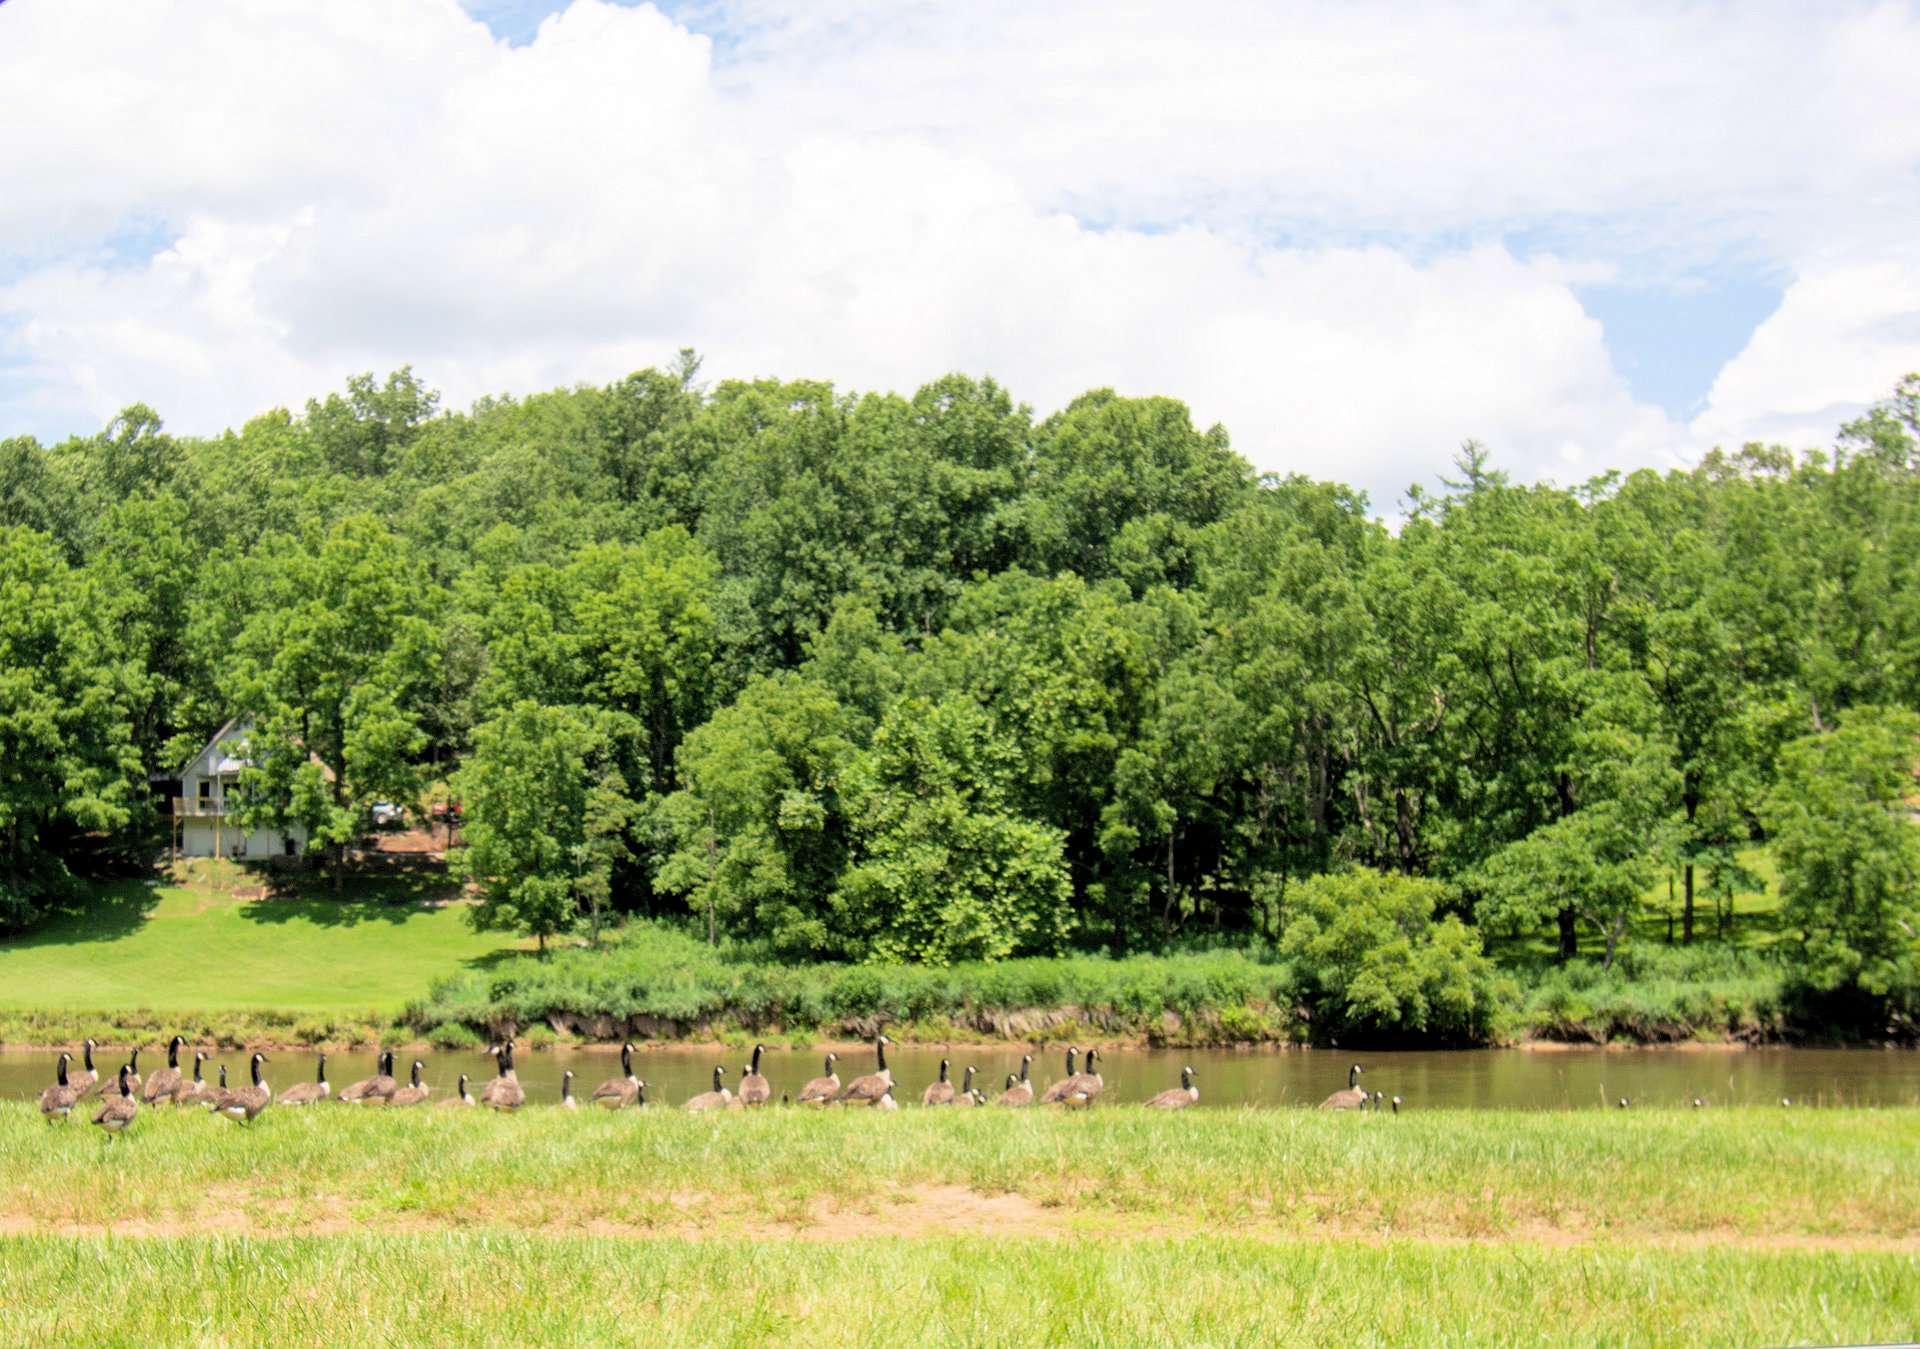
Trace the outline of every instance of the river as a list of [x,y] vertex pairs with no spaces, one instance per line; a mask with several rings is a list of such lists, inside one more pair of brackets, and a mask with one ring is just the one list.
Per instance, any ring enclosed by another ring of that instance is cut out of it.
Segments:
[[[1182,1064],[1194,1067],[1203,1106],[1297,1107],[1315,1104],[1345,1083],[1349,1063],[1364,1065],[1363,1085],[1403,1099],[1405,1109],[1455,1108],[1590,1109],[1613,1105],[1622,1097],[1639,1106],[1682,1106],[1697,1096],[1712,1105],[1778,1104],[1783,1097],[1798,1105],[1920,1105],[1920,1053],[1888,1050],[1762,1049],[1638,1049],[1614,1051],[1577,1049],[1392,1052],[1220,1050],[1114,1050],[1102,1058],[1106,1102],[1138,1102],[1176,1083]],[[674,1048],[636,1055],[635,1072],[649,1083],[649,1101],[675,1105],[707,1087],[714,1063],[724,1063],[733,1086],[747,1054]],[[558,1099],[561,1074],[571,1067],[582,1103],[597,1084],[618,1071],[618,1055],[599,1047],[530,1051],[523,1046],[517,1056],[518,1075],[534,1104]],[[37,1050],[0,1052],[0,1099],[32,1099],[54,1079],[56,1054]],[[978,1084],[992,1096],[1019,1065],[1021,1047],[993,1045],[952,1048],[955,1082],[969,1063],[979,1068]],[[480,1053],[419,1052],[436,1099],[451,1091],[463,1071],[478,1085],[493,1074],[492,1060]],[[910,1047],[889,1052],[901,1105],[918,1104],[923,1088],[936,1077],[942,1050]],[[783,1049],[768,1052],[762,1065],[778,1099],[821,1071],[821,1053]],[[296,1050],[273,1053],[266,1077],[278,1089],[312,1077],[313,1054]],[[336,1090],[373,1071],[373,1053],[330,1055],[328,1074]],[[1031,1076],[1042,1087],[1064,1071],[1058,1050],[1037,1054]],[[874,1068],[871,1049],[845,1051],[840,1066],[843,1082]],[[225,1050],[209,1061],[207,1077],[224,1061],[236,1086],[246,1080],[246,1054]],[[104,1082],[125,1059],[124,1050],[101,1050],[95,1057]],[[142,1049],[142,1071],[165,1065],[164,1045]],[[395,1075],[404,1080],[411,1055],[405,1055]]]

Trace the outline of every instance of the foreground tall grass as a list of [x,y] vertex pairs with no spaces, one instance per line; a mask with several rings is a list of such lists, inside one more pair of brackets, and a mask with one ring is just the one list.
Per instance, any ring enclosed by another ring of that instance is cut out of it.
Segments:
[[789,1108],[693,1117],[682,1112],[570,1113],[542,1106],[505,1119],[482,1111],[385,1112],[340,1106],[270,1110],[250,1130],[199,1112],[144,1111],[132,1134],[111,1142],[90,1126],[44,1124],[29,1104],[0,1107],[0,1230],[95,1230],[110,1221],[194,1233],[210,1222],[251,1234],[357,1231],[370,1222],[420,1229],[503,1228],[732,1235],[801,1234],[868,1219],[890,1231],[943,1231],[958,1196],[1013,1198],[990,1218],[1024,1234],[1105,1235],[1124,1232],[1579,1239],[1676,1237],[1859,1244],[1920,1238],[1920,1111],[1731,1109],[1573,1113],[1431,1112],[1378,1116],[1291,1110],[1187,1112],[1170,1116],[1119,1105],[1071,1115],[996,1110],[811,1113]]
[[434,1236],[363,1234],[339,1238],[0,1239],[0,1341],[62,1343],[74,1337],[76,1306],[89,1306],[98,1338],[113,1339],[117,1311],[127,1343],[498,1344],[502,1343],[795,1344],[1579,1344],[1716,1345],[1856,1342],[1905,1338],[1920,1330],[1920,1283],[1912,1257],[1814,1252],[1483,1247],[1269,1241],[1226,1237],[1058,1242],[957,1237],[922,1240],[867,1238],[838,1243],[663,1240],[645,1243],[505,1234]]

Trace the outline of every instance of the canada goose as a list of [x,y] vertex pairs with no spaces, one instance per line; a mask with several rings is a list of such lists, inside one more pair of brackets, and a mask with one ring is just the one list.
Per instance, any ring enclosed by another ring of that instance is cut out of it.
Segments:
[[107,1131],[110,1137],[128,1127],[137,1115],[139,1105],[130,1082],[131,1069],[123,1065],[118,1074],[118,1094],[109,1094],[93,1117],[93,1123]]
[[1022,1107],[1031,1104],[1034,1099],[1034,1093],[1030,1078],[1031,1055],[1027,1055],[1022,1058],[1021,1070],[1017,1078],[1009,1074],[1008,1085],[996,1102],[999,1106]]
[[317,1057],[316,1077],[313,1082],[296,1084],[285,1091],[279,1098],[281,1106],[302,1106],[330,1098],[331,1090],[326,1074],[326,1055],[322,1053]]
[[424,1104],[429,1098],[430,1088],[422,1082],[423,1061],[416,1059],[412,1061],[409,1086],[397,1089],[388,1102],[389,1108],[416,1106]]
[[1069,1084],[1077,1076],[1076,1061],[1079,1052],[1076,1046],[1069,1045],[1065,1052],[1065,1073],[1062,1078],[1049,1085],[1040,1098],[1041,1104],[1054,1104],[1064,1100],[1069,1090]]
[[506,1041],[490,1050],[496,1058],[498,1076],[483,1087],[479,1098],[480,1103],[501,1111],[515,1111],[524,1103],[525,1093],[513,1065],[512,1042]]
[[1064,1082],[1055,1085],[1062,1088],[1062,1094],[1056,1099],[1063,1104],[1081,1106],[1090,1105],[1104,1090],[1104,1077],[1092,1066],[1101,1057],[1097,1049],[1089,1048],[1086,1052],[1085,1066],[1082,1072],[1070,1075]]
[[893,1096],[893,1085],[889,1082],[884,1089],[882,1094],[874,1103],[873,1108],[888,1111],[898,1110],[898,1105]]
[[1706,1104],[1703,1098],[1696,1096],[1691,1099],[1691,1107],[1695,1109],[1705,1108]]
[[840,1087],[840,1079],[836,1069],[837,1055],[831,1052],[825,1055],[823,1075],[807,1082],[800,1092],[798,1099],[799,1104],[825,1104],[833,1099]]
[[950,1104],[959,1107],[973,1107],[978,1103],[975,1098],[977,1094],[972,1085],[976,1070],[973,1065],[969,1065],[964,1071],[962,1084],[957,1094],[952,1097]]
[[97,1042],[89,1036],[83,1043],[83,1067],[70,1075],[70,1084],[76,1087],[81,1097],[87,1096],[98,1084],[98,1074],[93,1061],[93,1051],[97,1046]]
[[1180,1075],[1180,1085],[1176,1088],[1170,1088],[1156,1095],[1146,1103],[1150,1108],[1167,1109],[1183,1109],[1197,1102],[1200,1093],[1193,1083],[1195,1074],[1191,1066],[1184,1066]]
[[633,1103],[637,1094],[638,1080],[632,1070],[631,1059],[634,1047],[629,1041],[623,1044],[621,1051],[621,1075],[607,1079],[595,1090],[590,1099],[594,1104],[613,1109],[623,1108]]
[[132,1094],[139,1096],[142,1086],[142,1078],[138,1068],[138,1056],[141,1051],[137,1045],[129,1049],[129,1061],[127,1065],[127,1081]]
[[949,1059],[943,1057],[940,1062],[937,1081],[924,1089],[922,1101],[924,1106],[932,1106],[950,1104],[955,1100],[956,1094],[954,1086],[949,1079],[950,1063]]
[[1392,1113],[1397,1116],[1400,1110],[1402,1102],[1402,1098],[1396,1095],[1391,1098],[1390,1104]]
[[746,1072],[742,1075],[737,1096],[740,1102],[747,1106],[763,1105],[771,1101],[771,1087],[769,1081],[760,1071],[760,1062],[765,1047],[757,1042],[753,1048],[751,1062]]
[[643,1080],[638,1080],[636,1084],[636,1094],[634,1104],[634,1109],[641,1109],[647,1107],[647,1083]]
[[1783,1107],[1789,1107],[1792,1105],[1790,1098],[1783,1096],[1780,1100],[1780,1105]]
[[168,1063],[166,1067],[155,1072],[147,1079],[142,1091],[143,1100],[148,1105],[171,1100],[179,1089],[182,1079],[178,1061],[179,1050],[185,1045],[184,1037],[177,1034],[170,1040],[168,1047]]
[[835,1099],[838,1103],[870,1106],[879,1099],[892,1084],[892,1074],[886,1063],[885,1050],[888,1044],[893,1043],[887,1035],[879,1034],[874,1039],[877,1067],[876,1071],[855,1079],[842,1088]]
[[370,1103],[383,1104],[388,1102],[396,1090],[398,1085],[392,1075],[394,1055],[391,1050],[380,1053],[374,1075],[351,1084],[340,1092],[337,1099],[344,1103],[357,1105]]
[[228,1091],[227,1069],[224,1063],[219,1066],[217,1087],[209,1089],[202,1084],[203,1090],[195,1095],[192,1103],[211,1110],[215,1108],[219,1099]]
[[732,1093],[723,1086],[724,1066],[715,1066],[713,1070],[713,1086],[711,1090],[697,1095],[686,1102],[685,1108],[689,1111],[702,1111],[726,1108],[732,1100]]
[[1629,1108],[1630,1104],[1628,1097],[1621,1096],[1617,1103],[1618,1108],[1624,1110]]
[[59,1057],[56,1072],[56,1083],[43,1091],[39,1104],[40,1111],[49,1124],[55,1119],[68,1119],[74,1105],[80,1098],[79,1089],[70,1083],[68,1070],[72,1055],[64,1051]]
[[1358,1079],[1363,1071],[1361,1065],[1355,1064],[1350,1067],[1348,1088],[1329,1095],[1321,1104],[1321,1109],[1356,1109],[1364,1105],[1368,1098],[1366,1093],[1358,1087]]
[[250,1058],[252,1084],[247,1087],[226,1090],[217,1098],[214,1107],[216,1113],[250,1124],[272,1101],[271,1087],[264,1081],[261,1068],[268,1060],[264,1053],[256,1052]]
[[193,1070],[191,1078],[183,1080],[173,1096],[173,1103],[176,1107],[192,1104],[204,1104],[204,1098],[211,1097],[211,1089],[202,1076],[202,1069],[209,1056],[203,1051],[196,1051],[193,1060]]
[[441,1103],[442,1108],[449,1107],[458,1108],[473,1107],[476,1103],[468,1088],[469,1076],[463,1073],[459,1075],[456,1093]]

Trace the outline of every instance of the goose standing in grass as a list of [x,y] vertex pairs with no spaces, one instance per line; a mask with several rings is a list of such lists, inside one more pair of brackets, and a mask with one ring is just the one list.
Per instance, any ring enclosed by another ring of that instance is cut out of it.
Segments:
[[577,1103],[574,1097],[572,1087],[574,1072],[570,1069],[563,1073],[561,1085],[561,1097],[558,1103],[559,1107],[568,1110],[577,1110]]
[[312,1104],[330,1098],[331,1090],[326,1074],[326,1055],[322,1053],[317,1057],[316,1076],[313,1082],[296,1084],[280,1095],[279,1102],[282,1106],[302,1106]]
[[179,1051],[185,1044],[184,1038],[176,1033],[167,1045],[168,1062],[167,1066],[154,1072],[147,1080],[142,1091],[143,1101],[149,1105],[172,1100],[180,1088],[183,1079],[178,1060]]
[[1075,1106],[1088,1106],[1104,1091],[1104,1077],[1093,1066],[1101,1056],[1097,1049],[1090,1048],[1086,1051],[1085,1066],[1082,1071],[1071,1075],[1063,1082],[1055,1085],[1062,1088],[1062,1094],[1057,1098],[1060,1103]]
[[632,1104],[637,1096],[639,1081],[633,1072],[631,1060],[634,1046],[629,1042],[623,1044],[621,1051],[621,1075],[609,1078],[598,1087],[590,1098],[593,1104],[612,1109],[620,1109]]
[[212,1089],[202,1076],[203,1066],[209,1057],[205,1051],[196,1051],[194,1055],[192,1076],[181,1083],[173,1098],[173,1105],[180,1106],[195,1104],[203,1104],[211,1097]]
[[1182,1109],[1196,1103],[1199,1097],[1199,1091],[1193,1084],[1195,1074],[1191,1066],[1184,1066],[1180,1075],[1180,1085],[1161,1092],[1146,1102],[1147,1107],[1161,1109]]
[[892,1074],[886,1063],[886,1045],[893,1043],[888,1035],[880,1034],[875,1037],[876,1071],[855,1079],[843,1088],[835,1099],[840,1104],[873,1106],[893,1083]]
[[76,1088],[80,1097],[84,1097],[90,1093],[98,1083],[98,1074],[93,1061],[93,1052],[98,1044],[93,1038],[89,1037],[82,1042],[83,1067],[70,1075],[70,1084]]
[[949,1078],[950,1060],[943,1057],[940,1062],[937,1081],[925,1089],[922,1100],[923,1106],[933,1106],[951,1104],[957,1099],[955,1089]]
[[410,1081],[408,1086],[396,1090],[388,1102],[389,1108],[416,1106],[424,1104],[429,1098],[430,1088],[422,1082],[423,1061],[414,1059],[411,1066]]
[[1342,1091],[1337,1091],[1328,1096],[1321,1104],[1321,1109],[1359,1109],[1368,1099],[1366,1092],[1359,1088],[1358,1081],[1364,1070],[1360,1065],[1355,1064],[1350,1067],[1348,1088]]
[[980,1103],[975,1098],[979,1095],[972,1086],[976,1071],[974,1065],[968,1065],[964,1071],[961,1087],[950,1103],[957,1107],[972,1107]]
[[823,1105],[831,1101],[838,1092],[841,1084],[836,1067],[837,1055],[830,1052],[825,1055],[823,1075],[809,1081],[802,1089],[798,1098],[800,1104],[816,1104]]
[[634,1103],[634,1109],[642,1109],[647,1107],[647,1083],[643,1080],[638,1080],[636,1084],[636,1093]]
[[873,1108],[888,1111],[898,1110],[898,1104],[893,1095],[893,1086],[890,1082],[884,1089],[882,1094],[874,1103]]
[[398,1085],[393,1076],[394,1054],[389,1050],[381,1053],[378,1059],[375,1074],[350,1085],[339,1093],[338,1100],[348,1104],[385,1104],[393,1095]]
[[737,1094],[738,1099],[744,1106],[756,1106],[768,1103],[771,1099],[771,1084],[759,1069],[765,1046],[756,1042],[752,1052],[751,1063],[741,1077],[739,1090]]
[[251,1086],[224,1090],[216,1099],[214,1109],[217,1114],[249,1124],[272,1102],[272,1091],[262,1075],[262,1066],[269,1061],[264,1053],[256,1052],[250,1058]]
[[1055,1104],[1064,1100],[1072,1083],[1077,1076],[1076,1060],[1079,1052],[1077,1046],[1069,1045],[1065,1052],[1065,1075],[1048,1086],[1040,1097],[1041,1104]]
[[491,1049],[497,1064],[497,1077],[481,1088],[480,1103],[500,1111],[514,1111],[524,1104],[525,1094],[513,1065],[512,1042],[508,1041]]
[[93,1117],[93,1123],[105,1129],[110,1137],[126,1129],[137,1116],[139,1104],[130,1081],[130,1069],[124,1066],[119,1070],[117,1094],[109,1094]]
[[459,1075],[456,1093],[441,1103],[442,1107],[464,1108],[472,1107],[477,1103],[468,1090],[469,1076],[463,1073]]
[[1022,1058],[1021,1070],[1017,1077],[1010,1074],[1007,1087],[997,1101],[998,1105],[1013,1107],[1023,1107],[1031,1104],[1035,1097],[1030,1077],[1031,1055],[1027,1055]]
[[684,1108],[689,1111],[702,1111],[727,1108],[732,1100],[732,1093],[722,1085],[725,1069],[721,1066],[714,1066],[712,1079],[713,1088],[688,1100]]
[[228,1088],[227,1066],[223,1063],[218,1067],[218,1083],[216,1087],[205,1090],[194,1097],[193,1104],[199,1105],[210,1110],[216,1108],[219,1098],[227,1094]]
[[80,1090],[70,1082],[68,1071],[72,1055],[63,1051],[59,1057],[56,1072],[56,1083],[43,1091],[39,1103],[40,1112],[49,1123],[56,1119],[67,1120],[73,1107],[80,1098]]
[[1395,1095],[1390,1100],[1391,1113],[1396,1116],[1400,1111],[1402,1100],[1401,1096]]
[[141,1051],[137,1045],[129,1050],[129,1061],[126,1067],[128,1085],[133,1094],[138,1096],[142,1087],[142,1078],[138,1068],[138,1056]]

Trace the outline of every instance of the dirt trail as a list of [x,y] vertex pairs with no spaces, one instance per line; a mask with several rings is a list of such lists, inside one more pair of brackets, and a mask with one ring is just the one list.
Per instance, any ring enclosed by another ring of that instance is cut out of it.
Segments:
[[1310,1229],[1263,1224],[1220,1226],[1164,1219],[1148,1223],[1042,1205],[1017,1194],[988,1193],[956,1185],[925,1185],[900,1191],[885,1199],[844,1206],[821,1200],[791,1211],[743,1211],[736,1196],[674,1195],[652,1204],[645,1217],[624,1216],[611,1209],[515,1213],[504,1207],[451,1215],[366,1211],[338,1196],[313,1196],[292,1202],[250,1201],[237,1186],[232,1194],[209,1191],[195,1212],[79,1220],[16,1211],[0,1212],[0,1238],[32,1235],[154,1237],[217,1235],[254,1237],[499,1231],[636,1240],[665,1238],[840,1241],[866,1237],[913,1238],[961,1236],[1050,1240],[1079,1239],[1151,1240],[1198,1235],[1228,1235],[1289,1242],[1314,1241],[1376,1245],[1398,1242],[1464,1247],[1584,1247],[1896,1254],[1920,1256],[1920,1235],[1577,1230],[1535,1222],[1484,1235],[1332,1224]]

